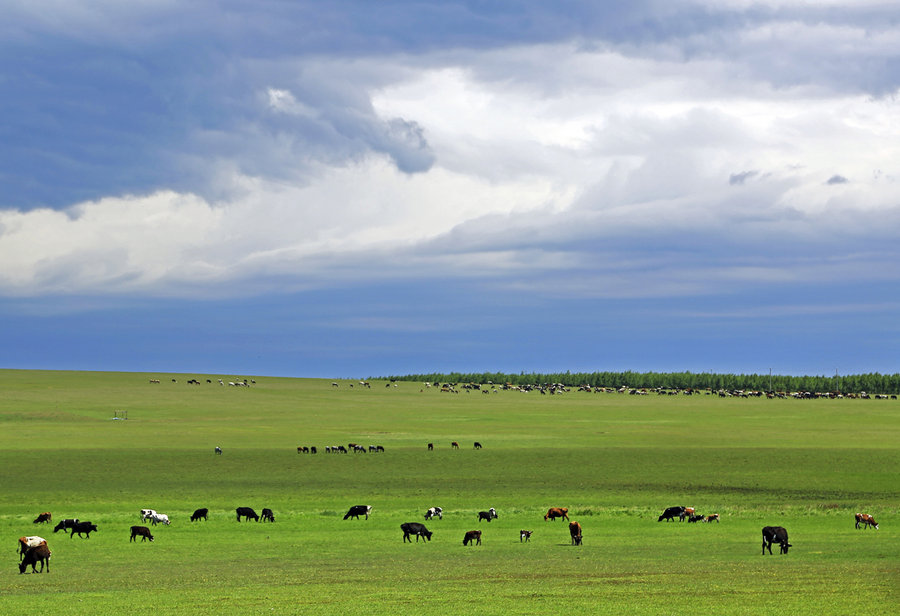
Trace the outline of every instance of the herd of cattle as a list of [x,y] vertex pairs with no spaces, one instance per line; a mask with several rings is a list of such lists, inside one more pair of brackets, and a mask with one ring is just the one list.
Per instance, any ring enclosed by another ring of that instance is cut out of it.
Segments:
[[[39,536],[23,536],[18,539],[19,572],[24,573],[30,564],[33,573],[50,571],[49,561],[52,554],[45,539]],[[790,547],[787,530],[779,526],[767,526],[762,528],[762,554],[772,554],[772,544],[778,545],[782,554],[787,554]],[[666,508],[657,521],[673,521],[677,518],[681,521],[719,521],[719,514],[704,516],[697,515],[692,507],[679,506]],[[545,521],[554,521],[558,518],[568,521],[571,545],[582,546],[583,533],[581,523],[569,519],[568,508],[551,507],[544,516]],[[69,518],[60,521],[54,528],[54,533],[61,530],[72,538],[77,534],[84,538],[89,538],[91,532],[98,532],[97,526],[88,521]],[[415,536],[417,544],[420,537],[425,541],[431,541],[433,533],[421,522],[409,522],[399,525],[403,533],[402,541],[412,543],[411,537]],[[263,508],[260,517],[251,507],[239,507],[235,509],[237,521],[275,522],[274,512],[269,508]],[[140,509],[141,522],[149,522],[154,526],[160,524],[167,526],[172,524],[168,516],[151,509]],[[130,527],[130,542],[136,542],[139,536],[142,542],[155,540],[148,526],[135,525]],[[353,505],[342,519],[358,519],[363,515],[367,521],[372,511],[372,505]],[[873,516],[865,513],[855,513],[855,528],[879,528]],[[462,545],[482,545],[482,530],[466,531]],[[486,511],[478,512],[476,520],[489,522],[500,517],[492,506]],[[425,513],[424,520],[443,519],[443,508],[431,506]],[[191,522],[208,519],[209,508],[198,508],[190,517]],[[43,511],[34,519],[33,524],[52,523],[52,513]],[[523,530],[519,532],[520,542],[529,542],[533,530]],[[40,572],[36,567],[40,563]]]

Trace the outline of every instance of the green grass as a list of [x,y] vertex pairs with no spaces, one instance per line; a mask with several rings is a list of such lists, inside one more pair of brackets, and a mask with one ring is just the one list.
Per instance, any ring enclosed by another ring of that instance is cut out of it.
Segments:
[[[219,387],[216,375],[182,375],[14,371],[0,371],[0,533],[9,549],[7,566],[0,568],[0,613],[113,614],[281,613],[454,614],[532,614],[550,611],[580,614],[833,614],[894,612],[900,575],[900,539],[897,532],[900,407],[896,401],[721,399],[713,396],[665,397],[572,392],[558,397],[514,392],[445,394],[411,383],[333,388],[330,381],[257,377],[253,388]],[[42,534],[53,551],[51,574],[19,575],[13,550],[17,536]],[[30,524],[45,509],[55,516],[91,519],[100,529],[87,541]],[[155,543],[128,543],[128,530],[145,506],[171,515],[172,526],[154,529]],[[432,504],[444,507],[445,519],[429,522],[433,542],[403,545],[399,523],[418,520]],[[657,523],[662,508],[676,504],[693,505],[702,513],[721,513],[721,524]],[[761,526],[785,525],[794,546],[788,555],[761,556]],[[542,521],[549,506],[567,506],[584,528],[584,546],[571,547],[565,522]],[[352,441],[385,446],[384,454],[326,455],[323,447]],[[276,524],[236,523],[234,507],[273,508]],[[880,531],[853,529],[856,510],[875,514]],[[374,505],[369,521],[340,519],[352,504]],[[479,527],[485,532],[482,547],[462,547],[463,532]],[[494,506],[500,519],[478,524],[476,512]],[[209,506],[209,522],[189,523],[191,511]],[[319,455],[297,455],[297,445],[317,445]],[[521,528],[535,530],[530,544],[518,542]],[[119,410],[128,410],[128,421],[111,420]],[[202,386],[185,385],[194,376]]]

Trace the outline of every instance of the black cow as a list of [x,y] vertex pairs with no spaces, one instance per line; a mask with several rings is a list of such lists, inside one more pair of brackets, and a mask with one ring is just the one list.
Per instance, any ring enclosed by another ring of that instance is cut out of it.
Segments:
[[140,536],[142,542],[148,540],[153,543],[154,538],[150,532],[149,528],[144,526],[131,526],[130,529],[131,533],[130,538],[130,542],[136,541],[136,537]]
[[767,526],[762,529],[762,553],[764,556],[767,547],[770,555],[772,554],[771,545],[777,542],[780,546],[780,554],[788,554],[788,548],[793,547],[788,542],[788,534],[785,528],[781,527],[773,527]]
[[190,517],[190,521],[197,521],[202,518],[205,522],[208,520],[208,508],[201,508],[196,510]]
[[493,519],[497,519],[498,516],[494,508],[491,508],[487,511],[482,511],[478,513],[478,522],[485,520],[489,522]]
[[249,507],[237,507],[236,510],[237,517],[237,521],[240,522],[242,516],[245,517],[246,521],[249,521],[251,518],[258,522],[259,521],[259,517],[253,509]]
[[367,520],[371,512],[372,506],[364,505],[357,505],[351,507],[343,518],[345,520],[352,518],[358,519],[359,515],[365,515],[365,519]]
[[45,562],[48,573],[50,571],[49,562],[52,553],[46,543],[29,548],[24,555],[24,559],[19,565],[20,574],[24,574],[28,565],[31,565],[33,573],[37,573],[36,566],[37,561],[41,563],[41,568],[40,572],[43,572]]
[[275,520],[273,512],[270,508],[263,508],[262,512],[262,516],[261,518],[263,522],[269,521],[274,523]]
[[416,536],[416,542],[418,542],[420,536],[430,541],[433,533],[427,530],[424,524],[412,522],[414,523],[407,523],[401,524],[401,528],[404,532],[403,539],[404,542],[409,541],[411,544],[412,540],[410,538],[411,534]]
[[[70,538],[74,538],[76,532],[81,538],[89,538],[91,532],[97,532],[98,530],[97,526],[88,521],[79,521],[71,528]],[[82,537],[83,532],[87,537]]]
[[482,446],[480,442],[474,442],[474,449],[482,449]]
[[63,530],[64,533],[71,529],[78,523],[79,519],[64,519],[55,526],[53,533],[60,531],[58,530]]
[[669,507],[659,516],[658,521],[666,520],[667,522],[676,518],[681,519],[682,514],[684,514],[686,508],[683,506],[679,506],[675,507]]
[[467,545],[471,542],[474,542],[474,545],[481,545],[481,541],[482,531],[478,530],[471,531],[467,531],[464,536],[463,545]]

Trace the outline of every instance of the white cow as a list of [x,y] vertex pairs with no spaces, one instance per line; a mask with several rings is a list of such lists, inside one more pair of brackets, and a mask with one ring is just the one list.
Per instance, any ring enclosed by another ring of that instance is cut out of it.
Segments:
[[154,513],[149,519],[154,526],[159,523],[163,523],[165,525],[170,525],[170,521],[168,515],[164,514]]
[[440,519],[442,519],[442,507],[430,507],[426,512],[424,516],[426,520],[430,520],[432,518],[436,516]]
[[148,521],[151,517],[156,515],[157,511],[150,509],[141,509],[141,513],[140,513],[142,521]]

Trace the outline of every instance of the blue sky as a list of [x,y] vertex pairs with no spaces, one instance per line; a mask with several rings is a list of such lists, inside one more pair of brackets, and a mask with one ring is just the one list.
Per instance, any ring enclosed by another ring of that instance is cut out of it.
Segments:
[[900,249],[900,25],[893,2],[772,0],[407,2],[18,1],[0,0],[0,316],[5,324],[0,367],[343,377],[450,371],[630,370],[818,374],[900,371]]

